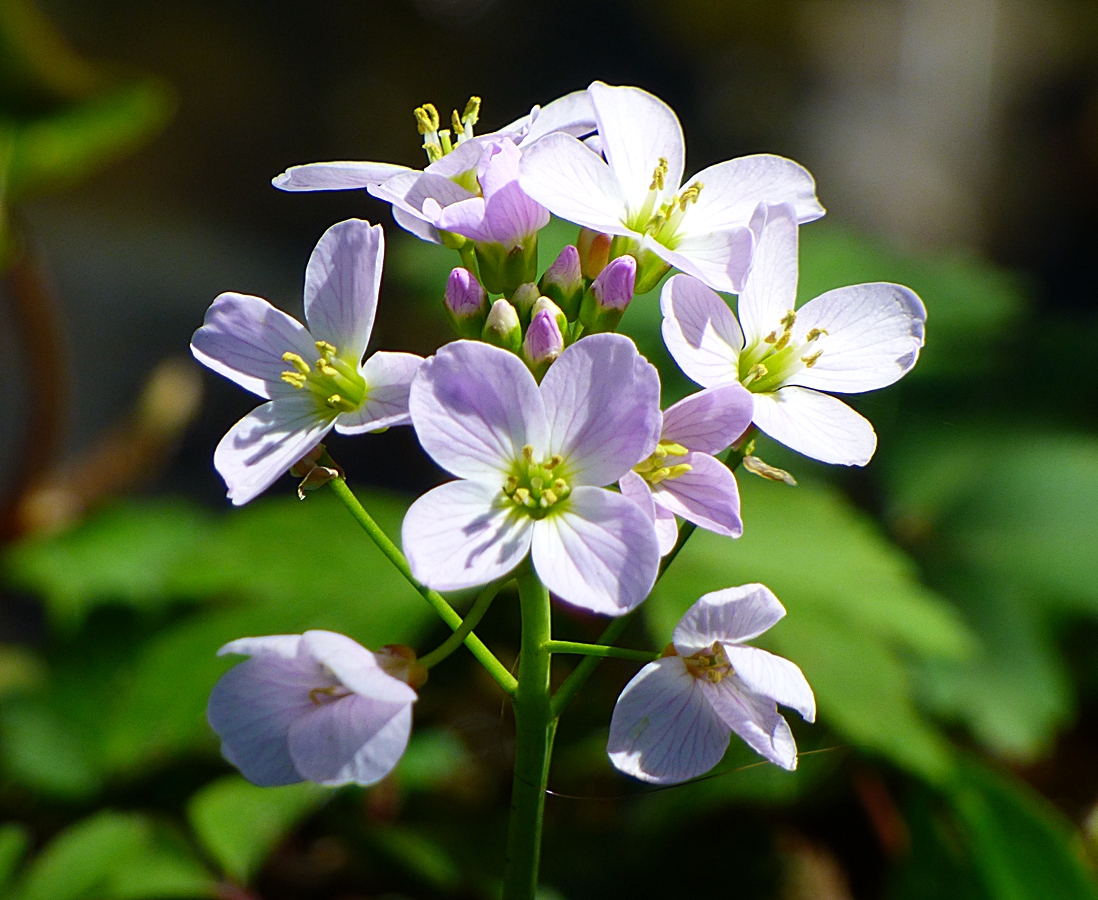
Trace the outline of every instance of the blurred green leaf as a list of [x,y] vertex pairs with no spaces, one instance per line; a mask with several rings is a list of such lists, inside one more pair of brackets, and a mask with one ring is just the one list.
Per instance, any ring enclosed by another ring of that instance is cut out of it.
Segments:
[[422,831],[399,825],[389,825],[373,829],[369,833],[370,842],[376,849],[434,889],[445,892],[452,892],[462,884],[461,870],[445,848]]
[[77,800],[95,793],[100,784],[100,774],[95,764],[94,747],[86,735],[70,721],[36,700],[20,699],[4,704],[0,709],[0,764],[6,776],[47,795]]
[[414,731],[407,748],[398,765],[395,774],[402,789],[413,791],[430,791],[444,785],[468,769],[470,762],[469,753],[462,741],[453,733],[445,729],[434,728]]
[[17,823],[5,823],[0,826],[0,897],[12,878],[20,864],[30,844],[30,833],[26,827]]
[[248,884],[261,867],[269,854],[295,825],[327,800],[332,792],[309,782],[274,788],[259,788],[236,776],[228,776],[205,786],[188,802],[188,818],[201,845],[225,873],[241,884]]
[[24,691],[39,686],[45,677],[45,668],[38,656],[26,648],[11,644],[0,644],[0,697],[10,693]]

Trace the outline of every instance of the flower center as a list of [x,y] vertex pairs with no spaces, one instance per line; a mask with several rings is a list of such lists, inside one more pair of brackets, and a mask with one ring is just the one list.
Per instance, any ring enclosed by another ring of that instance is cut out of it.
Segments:
[[712,646],[683,659],[689,673],[698,679],[705,678],[715,685],[735,672],[722,645],[715,641]]
[[665,189],[668,166],[667,159],[661,156],[654,170],[648,193],[639,210],[631,214],[626,224],[634,232],[651,235],[656,241],[672,249],[678,244],[677,234],[678,228],[690,205],[697,201],[704,184],[696,181],[665,202],[659,203]]
[[503,487],[504,493],[514,505],[535,519],[542,519],[558,504],[565,500],[571,492],[570,485],[559,474],[564,459],[558,454],[545,460],[535,461],[533,445],[524,445],[522,459],[516,462],[512,473],[507,479]]
[[634,471],[651,484],[656,485],[663,481],[675,479],[692,470],[692,465],[685,463],[676,463],[675,459],[684,457],[690,452],[687,448],[674,442],[661,440],[652,455],[641,463],[634,467]]
[[367,394],[366,382],[356,367],[339,357],[337,347],[325,341],[316,341],[316,347],[321,356],[312,367],[299,354],[288,351],[282,355],[283,361],[289,363],[293,368],[281,373],[281,380],[300,390],[307,389],[316,397],[318,404],[336,412],[352,412],[360,407]]
[[[434,163],[449,153],[457,146],[474,136],[474,127],[478,121],[481,98],[473,95],[467,103],[463,113],[459,115],[456,109],[452,112],[451,123],[452,128],[440,129],[440,117],[436,107],[429,102],[415,109],[414,113],[419,133],[423,136],[423,146],[430,163]],[[472,181],[476,184],[475,171],[472,172]],[[462,173],[463,178],[470,173]],[[474,186],[470,190],[477,190]]]
[[350,690],[338,684],[325,687],[312,689],[309,693],[309,698],[315,705],[320,706],[326,705],[353,694]]
[[771,392],[782,386],[787,380],[801,370],[815,365],[824,351],[813,346],[819,338],[828,334],[824,329],[812,328],[801,342],[791,340],[792,329],[796,318],[796,311],[790,310],[780,319],[781,333],[776,329],[740,354],[738,375],[742,384],[751,391],[760,393]]

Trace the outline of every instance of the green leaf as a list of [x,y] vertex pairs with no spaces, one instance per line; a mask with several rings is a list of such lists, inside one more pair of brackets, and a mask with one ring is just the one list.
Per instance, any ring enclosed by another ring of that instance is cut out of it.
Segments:
[[4,704],[0,709],[0,766],[7,777],[45,794],[70,799],[81,799],[91,795],[99,788],[101,777],[96,765],[94,745],[80,729],[38,700],[21,699]]
[[395,771],[400,788],[412,791],[432,791],[452,781],[468,771],[470,764],[469,753],[465,746],[455,734],[445,729],[434,728],[414,731],[408,746]]
[[201,845],[226,874],[242,884],[249,884],[272,850],[300,820],[318,808],[331,796],[331,791],[310,783],[273,788],[256,787],[238,776],[228,776],[206,786],[191,798],[188,804],[188,818]]
[[454,891],[462,884],[461,870],[445,848],[428,835],[418,830],[398,825],[390,825],[385,827],[373,829],[369,834],[371,843],[386,856],[436,890],[449,893]]
[[26,827],[17,823],[5,823],[0,826],[0,896],[10,882],[30,845],[30,833]]

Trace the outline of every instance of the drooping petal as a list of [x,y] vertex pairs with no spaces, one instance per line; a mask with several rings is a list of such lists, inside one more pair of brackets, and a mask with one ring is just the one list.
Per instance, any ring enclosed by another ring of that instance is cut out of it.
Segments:
[[262,298],[234,293],[223,293],[216,298],[206,313],[203,325],[193,334],[191,352],[200,363],[265,399],[296,393],[296,389],[281,379],[281,373],[293,369],[282,357],[285,352],[295,353],[310,361],[316,354],[315,342],[303,325]]
[[738,383],[731,383],[702,390],[685,398],[664,411],[661,440],[675,442],[691,450],[712,455],[719,453],[736,441],[750,425],[753,412],[753,396]]
[[295,396],[281,397],[263,404],[234,425],[218,444],[214,454],[214,465],[228,486],[228,497],[235,506],[243,505],[259,495],[319,443],[334,423],[334,411],[330,416],[319,409],[314,396],[307,391],[299,391]]
[[441,244],[441,237],[438,230],[435,226],[418,215],[413,215],[394,205],[392,211],[394,221],[403,229],[424,241],[437,244]]
[[754,750],[772,762],[787,770],[794,770],[797,765],[797,752],[795,742],[786,721],[777,711],[773,700],[751,694],[738,688],[734,677],[728,677],[715,684],[706,679],[698,679],[698,685],[720,718]]
[[653,498],[657,505],[701,527],[719,534],[735,538],[742,534],[743,526],[740,514],[740,500],[736,479],[726,465],[713,457],[703,453],[690,453],[680,461],[691,466],[691,470],[673,479],[667,479],[653,486]]
[[712,592],[701,597],[686,613],[675,628],[672,639],[680,655],[689,656],[712,646],[713,642],[734,643],[749,640],[765,632],[785,615],[785,609],[772,592],[764,585],[755,583]]
[[758,202],[774,205],[785,203],[792,205],[799,223],[805,223],[821,217],[825,211],[816,198],[814,178],[802,166],[786,158],[769,154],[756,154],[718,163],[699,172],[692,180],[704,184],[696,201],[689,207],[684,224],[692,233],[718,230],[747,225]]
[[482,342],[458,341],[446,345],[421,364],[410,389],[409,409],[420,443],[439,465],[458,477],[489,480],[498,491],[527,443],[543,454],[548,446],[548,430],[543,396],[529,370],[516,355]]
[[743,335],[735,316],[722,298],[693,276],[679,274],[665,282],[661,295],[661,307],[664,317],[662,328],[665,346],[687,377],[706,387],[738,381],[738,355],[743,346]]
[[666,103],[644,90],[628,86],[612,86],[596,81],[587,88],[594,107],[604,154],[621,188],[624,198],[632,211],[639,210],[647,197],[657,166],[664,162],[666,171],[661,199],[674,195],[682,181],[685,152],[685,143],[680,123],[675,113]]
[[573,490],[564,508],[533,524],[532,563],[544,584],[563,601],[599,614],[615,616],[627,613],[646,598],[654,583],[659,563],[659,550],[652,521],[636,503],[624,496],[601,488],[581,486]]
[[[423,205],[428,199],[433,200],[442,208],[474,196],[473,192],[457,184],[449,178],[439,173],[410,171],[398,174],[380,184],[368,186],[367,190],[373,196],[393,205],[394,215],[398,210],[408,216],[430,222],[423,212]],[[408,227],[399,220],[403,227]]]
[[905,286],[888,283],[869,283],[832,290],[808,302],[798,311],[793,337],[801,340],[812,328],[827,332],[811,344],[811,352],[822,351],[812,367],[802,369],[785,383],[823,390],[851,393],[873,390],[892,384],[913,368],[923,344],[926,310],[918,296]]
[[340,633],[322,630],[309,630],[300,637],[308,652],[317,662],[329,669],[342,684],[357,694],[388,703],[414,703],[417,698],[415,691],[407,684],[385,671],[378,663],[376,655],[352,639]]
[[520,136],[517,142],[520,146],[526,147],[542,137],[553,132],[563,132],[578,138],[584,137],[596,129],[596,124],[593,107],[586,89],[572,92],[554,100],[542,107],[535,106],[528,115],[521,118],[499,130],[503,133],[516,133]]
[[371,356],[362,366],[360,370],[367,386],[366,398],[361,406],[353,412],[341,413],[337,419],[335,428],[338,433],[353,434],[377,430],[399,425],[410,424],[409,401],[410,385],[423,359],[415,354],[380,351]]
[[412,724],[411,705],[402,705],[391,719],[367,740],[347,764],[336,774],[335,778],[325,783],[331,787],[352,783],[365,786],[377,783],[394,769],[407,748]]
[[365,351],[373,326],[380,284],[384,251],[384,236],[382,227],[356,218],[334,224],[324,233],[310,257],[306,272],[304,295],[305,317],[313,338],[331,343],[339,350],[339,356],[356,365]]
[[624,223],[629,214],[625,198],[609,166],[598,156],[577,139],[565,134],[555,133],[546,136],[524,151],[520,167],[520,185],[525,194],[563,219],[603,233],[621,235],[632,233]]
[[783,330],[782,318],[795,308],[798,277],[798,227],[793,208],[786,204],[768,207],[749,275],[738,300],[738,314],[747,345],[754,345],[772,332],[781,335]]
[[372,184],[378,184],[399,173],[411,170],[404,166],[379,162],[334,161],[293,166],[271,180],[274,187],[287,191],[318,191],[360,189]]
[[805,388],[789,386],[772,393],[754,394],[754,423],[767,435],[801,454],[827,463],[863,466],[871,459],[876,447],[876,434],[868,420],[836,398]]
[[647,482],[634,471],[629,471],[619,479],[619,485],[622,495],[636,503],[654,523],[660,556],[666,556],[676,545],[678,538],[678,526],[674,514],[662,506],[657,505]]
[[725,644],[724,648],[735,674],[750,692],[772,699],[780,704],[797,710],[806,721],[815,722],[816,708],[814,694],[800,668],[791,661],[758,648],[736,644]]
[[745,226],[726,230],[687,235],[675,241],[673,249],[654,241],[650,245],[653,251],[671,265],[699,279],[712,288],[728,292],[736,292],[741,288],[750,268],[755,239],[750,229]]
[[678,783],[704,774],[720,762],[729,744],[730,730],[703,694],[697,679],[690,675],[681,657],[665,657],[645,666],[628,684],[618,699],[613,713],[607,750],[612,763],[619,770],[644,781],[661,784]]
[[653,452],[658,441],[662,417],[659,408],[660,385],[657,370],[639,354],[630,338],[612,333],[603,333],[584,338],[568,347],[550,368],[541,385],[549,428],[549,453],[563,455],[568,479],[571,484],[603,485],[611,483]]
[[244,638],[237,639],[222,646],[217,652],[216,656],[232,655],[236,654],[250,656],[272,656],[293,661],[299,654],[302,636],[297,634],[286,634]]
[[[548,211],[525,194],[517,181],[511,181],[484,198],[476,197],[455,203],[439,211],[432,219],[437,227],[477,241],[498,243],[510,248],[523,243],[548,223],[550,216]],[[429,210],[428,204],[434,201],[427,200],[424,206],[425,211]]]
[[434,590],[456,590],[486,584],[510,572],[524,559],[530,548],[532,519],[515,512],[513,505],[503,499],[502,487],[468,481],[455,481],[437,487],[417,499],[406,513],[402,527],[402,545],[414,575]]

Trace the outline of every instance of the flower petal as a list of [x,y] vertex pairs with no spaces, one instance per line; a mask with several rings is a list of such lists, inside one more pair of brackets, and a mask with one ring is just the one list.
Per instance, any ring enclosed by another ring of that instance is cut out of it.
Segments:
[[714,455],[724,450],[738,439],[751,423],[753,408],[753,396],[737,382],[702,390],[685,398],[664,411],[661,440],[676,442],[693,451]]
[[740,501],[737,482],[733,474],[724,463],[707,454],[690,453],[681,461],[691,466],[691,470],[673,479],[667,479],[653,486],[653,498],[657,505],[701,527],[719,534],[735,538],[741,536],[743,528],[740,512]]
[[791,661],[758,648],[729,643],[723,646],[736,675],[750,692],[772,699],[780,704],[797,710],[806,721],[815,722],[816,708],[815,700],[812,690],[799,667]]
[[660,556],[666,556],[676,545],[678,538],[678,527],[675,515],[665,508],[656,504],[647,482],[633,470],[620,477],[619,485],[622,495],[636,503],[654,524]]
[[735,732],[754,750],[772,762],[787,770],[793,771],[797,765],[797,751],[795,742],[786,721],[777,711],[773,701],[741,690],[736,686],[736,680],[733,676],[715,684],[706,679],[699,679],[698,683],[702,691],[724,723]]
[[629,683],[617,700],[612,718],[607,751],[613,765],[621,771],[642,780],[659,784],[674,784],[702,775],[720,762],[729,744],[729,729],[703,694],[698,681],[689,673],[681,657],[666,657],[646,665]]
[[665,187],[660,199],[675,195],[682,181],[685,152],[685,143],[681,126],[675,112],[659,98],[639,88],[627,86],[612,86],[596,81],[587,88],[593,104],[604,154],[620,186],[624,198],[632,211],[639,210],[647,198],[655,170],[662,160],[666,162]]
[[331,671],[342,684],[357,694],[388,703],[414,703],[417,698],[416,692],[407,684],[380,668],[376,655],[352,639],[340,633],[322,630],[309,630],[302,635],[302,641],[308,653],[321,664]]
[[525,147],[548,134],[559,131],[580,138],[592,133],[597,127],[590,97],[585,89],[572,92],[554,100],[542,107],[535,106],[528,115],[521,118],[499,130],[503,133],[517,132],[520,136],[517,143]]
[[738,300],[738,314],[747,345],[754,345],[772,332],[782,333],[781,319],[796,306],[798,275],[798,228],[793,208],[786,204],[766,208],[765,220],[759,237],[751,270]]
[[738,355],[743,346],[743,334],[734,315],[722,298],[693,276],[679,274],[665,282],[661,295],[661,307],[664,318],[662,328],[665,345],[677,364],[688,377],[705,387],[733,382],[738,383]]
[[871,424],[864,417],[836,398],[805,388],[789,386],[775,392],[754,394],[754,422],[764,433],[801,454],[827,463],[863,466],[871,459],[876,447],[876,436]]
[[394,205],[391,210],[395,222],[403,229],[424,241],[437,244],[441,244],[441,237],[437,228],[419,215],[413,215]]
[[532,519],[516,512],[513,504],[504,501],[501,487],[469,481],[456,481],[439,486],[420,497],[409,508],[402,525],[402,544],[414,576],[434,590],[456,590],[486,584],[510,572],[524,559],[530,548]]
[[808,302],[798,311],[793,337],[802,340],[811,328],[827,332],[811,344],[812,349],[822,351],[812,367],[803,369],[786,382],[811,388],[849,393],[873,390],[894,383],[914,366],[924,341],[926,310],[918,296],[905,286],[888,283],[869,283],[832,290]]
[[659,408],[660,386],[657,370],[641,356],[632,341],[623,335],[604,333],[589,336],[569,346],[550,368],[541,384],[549,429],[549,453],[564,456],[567,480],[572,484],[605,485],[614,481],[653,452],[658,442],[662,418]]
[[471,198],[474,194],[443,175],[433,172],[422,172],[410,171],[396,175],[379,185],[369,185],[368,192],[373,196],[393,205],[394,213],[398,210],[414,218],[430,221],[423,213],[424,203],[428,200],[434,200],[442,209],[453,203]]
[[324,233],[310,257],[306,272],[304,295],[305,318],[314,339],[326,341],[336,346],[342,358],[357,366],[366,348],[373,326],[380,284],[384,251],[384,234],[381,226],[357,219],[351,219],[333,225]]
[[357,411],[338,415],[335,428],[337,432],[345,434],[356,434],[410,423],[409,402],[410,384],[424,359],[413,354],[381,351],[372,355],[362,366],[360,370],[367,386],[366,399]]
[[287,634],[245,638],[236,639],[222,646],[217,652],[217,656],[236,654],[250,656],[272,656],[284,659],[292,660],[299,656],[302,636],[297,634]]
[[440,348],[437,354],[422,363],[411,385],[408,405],[419,442],[436,463],[458,477],[489,480],[498,491],[527,444],[544,453],[549,442],[544,400],[531,373],[516,355],[483,342],[455,341]]
[[754,235],[747,226],[719,231],[689,234],[676,241],[673,249],[656,242],[651,243],[652,249],[667,262],[686,273],[700,279],[711,288],[729,292],[736,292],[740,289],[749,271],[754,247]]
[[710,647],[714,642],[735,643],[749,640],[765,632],[786,614],[784,607],[766,586],[755,583],[712,592],[703,596],[687,611],[674,630],[673,641],[680,655],[688,656]]
[[660,555],[652,522],[637,503],[621,495],[601,488],[582,486],[572,491],[563,510],[534,523],[532,545],[532,563],[544,584],[563,601],[599,614],[617,616],[630,611],[646,598],[655,581]]
[[334,416],[327,416],[318,409],[314,396],[307,392],[299,392],[295,396],[281,397],[262,405],[236,423],[222,439],[215,450],[213,464],[228,486],[228,497],[236,507],[245,504],[259,495],[319,443],[334,423]]
[[217,297],[207,311],[203,325],[193,334],[191,352],[200,363],[265,399],[296,393],[297,389],[281,380],[281,373],[293,368],[281,358],[285,352],[297,353],[307,360],[315,357],[316,351],[313,339],[303,325],[262,298],[234,293],[223,293]]
[[275,187],[285,191],[318,191],[359,189],[383,182],[397,173],[411,171],[405,166],[379,162],[334,161],[293,166],[271,180]]

